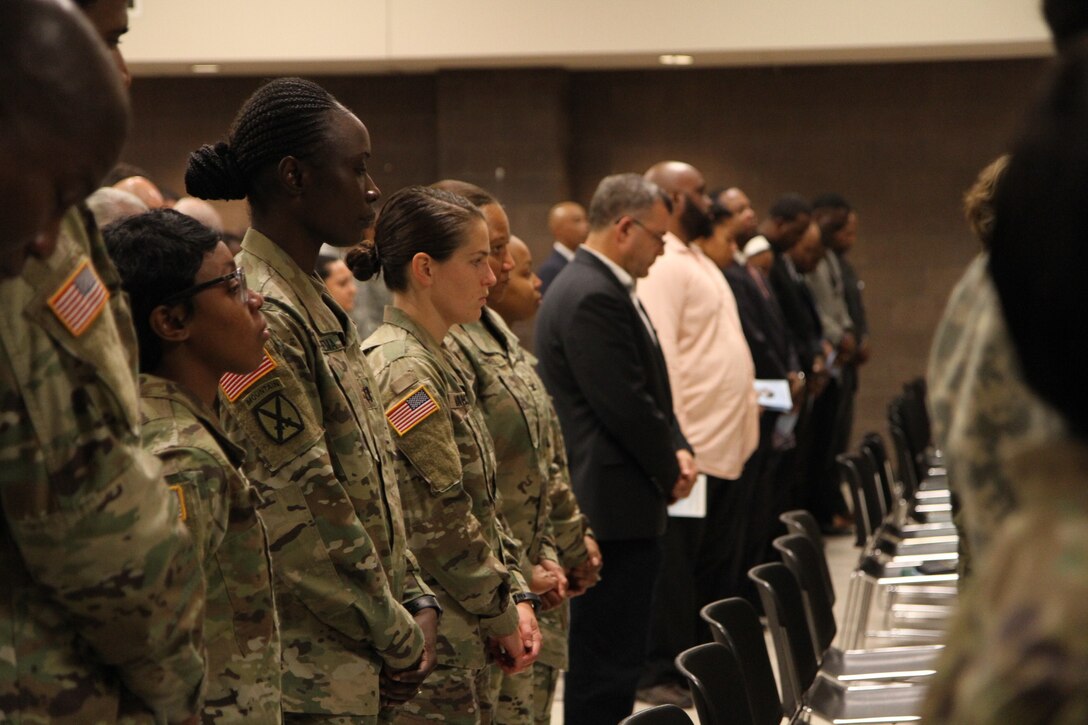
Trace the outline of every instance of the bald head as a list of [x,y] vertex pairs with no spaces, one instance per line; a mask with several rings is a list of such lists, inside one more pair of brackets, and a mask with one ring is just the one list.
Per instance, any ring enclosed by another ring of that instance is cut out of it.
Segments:
[[690,164],[678,161],[664,161],[653,165],[645,172],[644,177],[654,183],[670,196],[673,205],[670,231],[687,243],[712,235],[712,221],[710,215],[710,200],[706,193],[706,182],[701,172]]
[[94,217],[99,228],[103,228],[114,222],[144,213],[150,210],[141,200],[130,193],[109,187],[101,187],[86,198],[86,205]]
[[51,252],[60,218],[66,208],[78,202],[91,192],[118,157],[128,126],[128,101],[119,76],[100,39],[81,13],[64,0],[3,0],[0,4],[0,134],[0,240],[0,277],[19,273],[27,255],[44,256]]
[[220,234],[224,232],[224,224],[221,216],[215,208],[209,202],[192,197],[183,197],[174,204],[174,210],[193,218]]
[[146,177],[140,176],[133,176],[121,180],[113,184],[113,188],[129,193],[137,197],[150,209],[157,209],[165,206],[164,198],[158,187]]
[[570,201],[565,201],[557,204],[550,209],[548,216],[548,226],[554,238],[569,249],[574,250],[585,241],[588,234],[588,223],[585,209],[578,203]]

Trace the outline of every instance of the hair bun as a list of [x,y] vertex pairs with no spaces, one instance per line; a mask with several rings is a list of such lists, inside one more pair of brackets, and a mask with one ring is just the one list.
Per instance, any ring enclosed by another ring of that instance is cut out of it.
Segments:
[[364,242],[348,251],[345,258],[345,262],[357,279],[361,281],[366,281],[377,276],[381,269],[380,255],[376,244],[372,242]]
[[229,145],[221,141],[213,146],[205,145],[190,154],[185,177],[186,193],[201,199],[227,200],[244,199],[247,194],[247,185],[236,158]]

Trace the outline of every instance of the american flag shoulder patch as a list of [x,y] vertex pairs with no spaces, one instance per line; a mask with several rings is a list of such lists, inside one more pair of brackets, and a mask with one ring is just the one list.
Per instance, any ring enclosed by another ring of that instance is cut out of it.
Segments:
[[258,381],[277,367],[275,361],[265,349],[263,359],[258,367],[249,373],[243,375],[228,373],[222,376],[220,380],[220,389],[229,402],[235,402],[241,395]]
[[390,407],[386,413],[387,420],[398,436],[402,436],[439,409],[437,402],[425,386],[421,384],[413,390],[398,403]]
[[84,261],[48,300],[48,305],[61,323],[76,337],[85,332],[101,313],[110,298],[110,294],[88,259]]

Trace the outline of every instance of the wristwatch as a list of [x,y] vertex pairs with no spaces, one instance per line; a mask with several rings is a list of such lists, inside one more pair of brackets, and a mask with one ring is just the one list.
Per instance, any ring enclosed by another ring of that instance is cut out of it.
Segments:
[[404,608],[412,615],[414,616],[420,611],[427,608],[432,608],[436,611],[438,618],[442,618],[443,610],[436,597],[432,595],[422,595],[404,604]]
[[513,599],[515,605],[524,602],[530,603],[535,613],[539,612],[542,604],[542,600],[537,594],[530,592],[522,592],[514,594]]

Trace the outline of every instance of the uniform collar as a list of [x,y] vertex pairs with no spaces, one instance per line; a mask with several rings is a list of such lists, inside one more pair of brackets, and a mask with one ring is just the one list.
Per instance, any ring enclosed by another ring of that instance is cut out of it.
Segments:
[[231,441],[224,431],[213,410],[185,387],[173,381],[143,372],[139,377],[140,398],[164,400],[179,405],[185,409],[211,433],[234,465],[239,466],[245,461],[245,451]]
[[461,330],[468,337],[481,349],[500,352],[505,355],[509,356],[515,348],[513,337],[512,333],[498,314],[484,306],[481,317],[481,321],[460,325]]
[[267,265],[276,275],[280,277],[295,295],[319,334],[344,333],[345,327],[332,310],[335,303],[324,284],[314,273],[302,270],[288,254],[269,238],[254,228],[249,228],[246,233],[241,244],[243,252],[251,255]]
[[430,333],[417,323],[402,310],[391,305],[386,305],[384,309],[383,322],[400,328],[410,333],[435,356],[444,361],[446,353],[442,350],[441,343],[436,343]]

